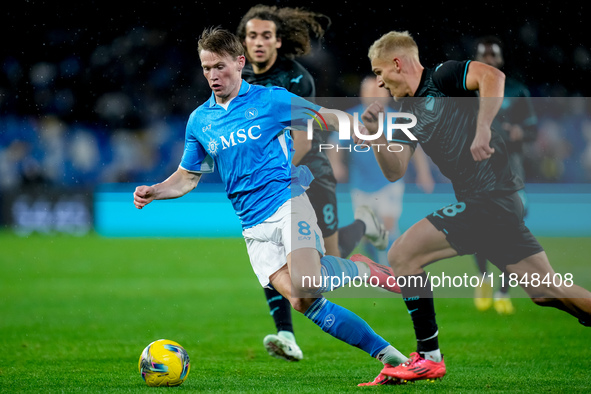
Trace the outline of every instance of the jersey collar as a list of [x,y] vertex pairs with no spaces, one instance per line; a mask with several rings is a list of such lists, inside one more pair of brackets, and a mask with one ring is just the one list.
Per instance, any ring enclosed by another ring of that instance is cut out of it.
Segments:
[[428,70],[425,68],[423,68],[421,76],[420,81],[415,92],[414,91],[414,96],[416,97],[420,96],[420,93],[423,88],[425,84],[426,76]]
[[[245,95],[249,90],[251,85],[244,80],[242,80],[240,89],[238,94],[237,97]],[[209,100],[209,108],[214,107],[217,103],[213,91]]]

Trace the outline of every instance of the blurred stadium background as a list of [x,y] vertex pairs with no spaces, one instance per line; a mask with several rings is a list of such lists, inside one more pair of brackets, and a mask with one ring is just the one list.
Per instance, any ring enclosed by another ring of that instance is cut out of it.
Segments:
[[[294,315],[297,332],[308,359],[295,365],[270,361],[259,342],[272,328],[272,321],[248,263],[239,224],[214,174],[205,176],[197,191],[177,200],[161,202],[139,212],[131,204],[135,184],[159,182],[177,168],[182,150],[185,121],[192,110],[210,96],[196,53],[197,37],[205,26],[220,25],[234,31],[242,15],[255,3],[133,1],[117,4],[95,1],[73,3],[30,0],[3,4],[0,19],[0,279],[0,392],[137,391],[143,384],[137,372],[137,357],[146,344],[161,337],[173,338],[187,348],[194,362],[186,387],[188,391],[343,392],[357,390],[355,384],[373,377],[377,367],[357,350],[325,337],[301,315]],[[333,24],[309,56],[300,59],[316,79],[318,97],[356,97],[361,79],[370,71],[366,48],[380,35],[391,30],[409,30],[417,40],[423,65],[429,67],[445,59],[471,59],[475,38],[495,34],[505,43],[506,73],[526,84],[538,103],[538,138],[526,147],[527,183],[531,206],[526,222],[543,243],[558,272],[573,272],[576,282],[589,288],[588,259],[591,245],[591,110],[589,5],[554,2],[477,2],[460,12],[451,2],[401,2],[369,10],[360,3],[266,1],[281,6],[302,6],[329,16]],[[568,315],[536,307],[515,288],[516,315],[500,317],[495,313],[477,313],[469,299],[449,298],[437,299],[450,375],[436,385],[420,387],[426,391],[477,392],[483,389],[512,392],[589,392],[589,359],[580,349],[588,349],[588,332]],[[403,302],[349,298],[338,301],[370,321],[373,327],[409,354],[415,341]],[[438,174],[436,192],[428,196],[419,191],[409,173],[400,228],[453,201],[449,182]],[[456,274],[475,268],[470,255],[439,264],[437,269]],[[353,217],[346,183],[339,188],[340,220],[345,225]],[[397,391],[416,392],[412,386]]]
[[[98,2],[70,4],[30,1],[7,4],[1,17],[0,30],[5,39],[0,49],[0,225],[12,227],[25,234],[31,231],[89,232],[104,218],[95,216],[96,191],[118,190],[129,194],[133,184],[163,180],[177,167],[182,150],[185,122],[190,112],[211,94],[202,76],[196,50],[197,38],[204,26],[219,25],[234,30],[241,16],[254,2],[230,8],[198,2],[173,2],[166,6],[150,1],[140,1],[114,8]],[[318,96],[330,97],[357,96],[360,79],[370,71],[366,53],[373,40],[391,29],[409,30],[419,43],[423,65],[430,66],[444,59],[472,59],[475,38],[495,34],[505,43],[505,72],[526,84],[535,97],[588,97],[591,84],[585,83],[591,66],[590,39],[585,27],[586,5],[567,7],[554,1],[536,6],[511,4],[472,5],[464,18],[458,15],[449,3],[423,5],[407,3],[372,9],[350,4],[339,7],[322,4],[280,1],[279,6],[303,6],[329,16],[333,22],[324,40],[315,42],[312,54],[300,59],[316,78]],[[567,191],[584,194],[591,179],[591,120],[588,100],[582,99],[578,109],[563,100],[561,110],[539,112],[539,137],[526,148],[527,178],[528,184],[559,184],[557,188],[541,188],[542,192]],[[204,182],[215,184],[219,179],[214,175],[204,177]],[[111,187],[119,182],[129,187]],[[413,182],[411,173],[406,182]]]

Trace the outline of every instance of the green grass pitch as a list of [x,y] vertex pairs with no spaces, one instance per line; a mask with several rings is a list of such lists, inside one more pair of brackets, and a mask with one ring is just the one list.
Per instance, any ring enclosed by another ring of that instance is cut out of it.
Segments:
[[[494,311],[477,312],[470,297],[435,299],[442,348],[449,374],[442,380],[432,383],[423,381],[404,386],[357,388],[356,383],[372,380],[382,365],[361,351],[330,337],[301,315],[294,312],[294,325],[305,359],[297,364],[270,358],[262,348],[262,338],[275,330],[261,289],[249,265],[243,239],[105,239],[100,237],[34,236],[24,239],[3,232],[0,236],[0,392],[173,392],[343,392],[383,391],[410,392],[589,392],[591,388],[591,329],[583,327],[572,317],[554,309],[537,307],[516,288],[512,292],[517,314],[499,317]],[[167,389],[146,387],[137,369],[139,354],[148,343],[161,337],[177,341],[186,348],[191,358],[191,370],[186,382],[180,387]],[[405,354],[413,352],[415,344],[411,321],[402,300],[397,298],[333,298],[365,319],[375,330]],[[557,272],[573,274],[577,283],[591,289],[588,264],[591,247],[589,239],[563,238],[541,238]],[[447,273],[476,272],[471,257],[460,257],[433,265],[433,273],[443,270]]]

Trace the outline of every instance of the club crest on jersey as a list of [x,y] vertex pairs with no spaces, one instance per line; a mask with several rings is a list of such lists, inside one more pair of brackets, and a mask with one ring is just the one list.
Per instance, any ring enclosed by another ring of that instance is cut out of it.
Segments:
[[255,108],[250,108],[245,111],[245,115],[246,119],[252,119],[256,118],[258,114],[258,110]]

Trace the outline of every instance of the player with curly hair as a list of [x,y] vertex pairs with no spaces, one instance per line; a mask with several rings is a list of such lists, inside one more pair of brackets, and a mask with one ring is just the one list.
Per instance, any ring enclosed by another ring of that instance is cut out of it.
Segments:
[[[249,83],[266,86],[280,86],[301,97],[313,98],[316,94],[315,83],[310,73],[293,58],[309,54],[312,48],[312,38],[321,39],[331,23],[330,17],[301,8],[280,7],[263,5],[256,5],[249,10],[241,20],[237,29],[237,35],[243,44],[249,62],[243,70],[243,78]],[[386,249],[388,241],[388,233],[370,208],[361,206],[356,210],[354,223],[339,229],[336,195],[336,180],[329,160],[325,152],[319,149],[320,144],[325,143],[326,136],[321,133],[315,133],[312,140],[307,139],[305,130],[291,130],[294,141],[295,153],[291,163],[295,165],[306,165],[314,175],[314,181],[306,192],[314,208],[324,240],[327,255],[347,257],[364,236],[379,249]],[[265,293],[269,307],[277,329],[277,334],[266,335],[263,342],[270,355],[292,361],[300,360],[303,355],[295,340],[289,302],[274,289],[265,288]]]

